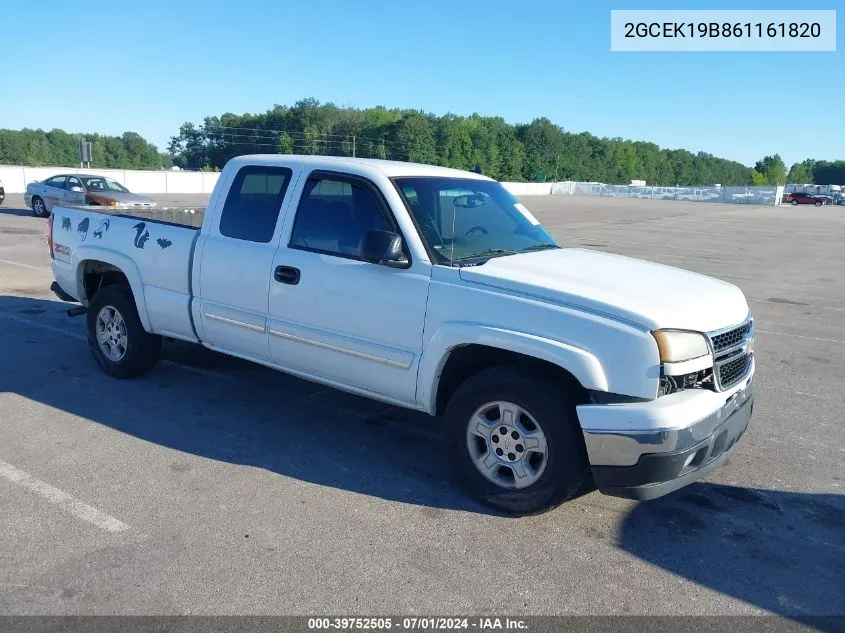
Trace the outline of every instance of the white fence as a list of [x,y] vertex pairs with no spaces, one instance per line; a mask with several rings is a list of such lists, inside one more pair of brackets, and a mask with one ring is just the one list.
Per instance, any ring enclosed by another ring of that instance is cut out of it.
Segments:
[[783,194],[784,186],[717,187],[713,186],[666,187],[646,187],[623,185],[611,185],[595,182],[579,182],[568,181],[551,183],[502,183],[514,195],[565,195],[611,197],[669,200],[716,203],[772,205],[780,204]]
[[42,167],[4,166],[0,165],[0,179],[7,193],[24,193],[27,183],[43,180],[57,174],[66,173],[77,173],[102,175],[115,179],[133,192],[149,194],[163,193],[182,194],[202,194],[211,192],[220,174],[215,172],[159,171],[101,169],[84,169],[69,167]]
[[[673,200],[718,203],[737,203],[771,205],[780,204],[784,187],[726,187],[704,186],[678,187],[643,187],[623,185],[610,185],[602,183],[565,181],[550,183],[528,183],[508,182],[502,183],[513,195],[573,195]],[[43,180],[57,174],[73,172],[97,174],[112,177],[133,192],[151,194],[210,194],[219,176],[217,172],[158,171],[95,169],[83,169],[63,167],[0,166],[0,179],[7,193],[23,193],[29,182]]]

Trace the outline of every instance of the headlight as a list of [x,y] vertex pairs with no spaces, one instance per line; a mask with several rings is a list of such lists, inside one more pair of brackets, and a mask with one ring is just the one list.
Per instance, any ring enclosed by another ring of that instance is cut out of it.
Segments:
[[116,200],[110,200],[109,202],[109,206],[119,206],[120,204],[120,202]]
[[711,354],[705,337],[701,333],[677,330],[657,330],[652,333],[657,343],[661,363],[674,362],[682,362]]

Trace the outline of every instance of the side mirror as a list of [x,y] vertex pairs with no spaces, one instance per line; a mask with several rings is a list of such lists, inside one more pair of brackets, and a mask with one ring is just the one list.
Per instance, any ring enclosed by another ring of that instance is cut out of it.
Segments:
[[78,186],[74,186],[69,189],[73,192],[81,193],[84,192],[84,188]]
[[406,267],[409,263],[403,252],[403,243],[400,235],[393,232],[381,230],[368,230],[362,239],[359,251],[360,257],[365,261],[395,267]]

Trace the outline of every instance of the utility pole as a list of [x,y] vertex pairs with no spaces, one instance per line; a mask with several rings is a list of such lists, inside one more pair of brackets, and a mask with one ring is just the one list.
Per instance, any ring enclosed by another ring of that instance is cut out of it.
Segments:
[[356,136],[352,134],[352,158],[356,157]]

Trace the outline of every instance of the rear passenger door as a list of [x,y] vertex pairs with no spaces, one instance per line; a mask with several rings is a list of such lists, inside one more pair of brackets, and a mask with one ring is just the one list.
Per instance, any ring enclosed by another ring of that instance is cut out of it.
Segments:
[[279,239],[283,202],[293,174],[287,167],[247,165],[242,167],[235,175],[220,213],[201,247],[199,287],[193,291],[200,298],[199,321],[202,340],[213,348],[260,361],[267,361],[270,357],[267,335],[268,295],[273,275],[273,260]]
[[417,369],[421,353],[424,318],[431,271],[428,263],[414,261],[407,249],[408,268],[396,268],[364,261],[359,256],[360,241],[369,228],[400,232],[387,203],[376,185],[365,179],[347,174],[318,171],[312,172],[303,185],[293,219],[287,221],[281,244],[273,264],[277,275],[270,287],[269,310],[269,336],[272,359],[279,366],[407,403],[415,402]]
[[54,206],[61,204],[64,191],[64,185],[67,177],[63,175],[53,177],[44,182],[42,189],[44,202],[47,209],[51,211]]

